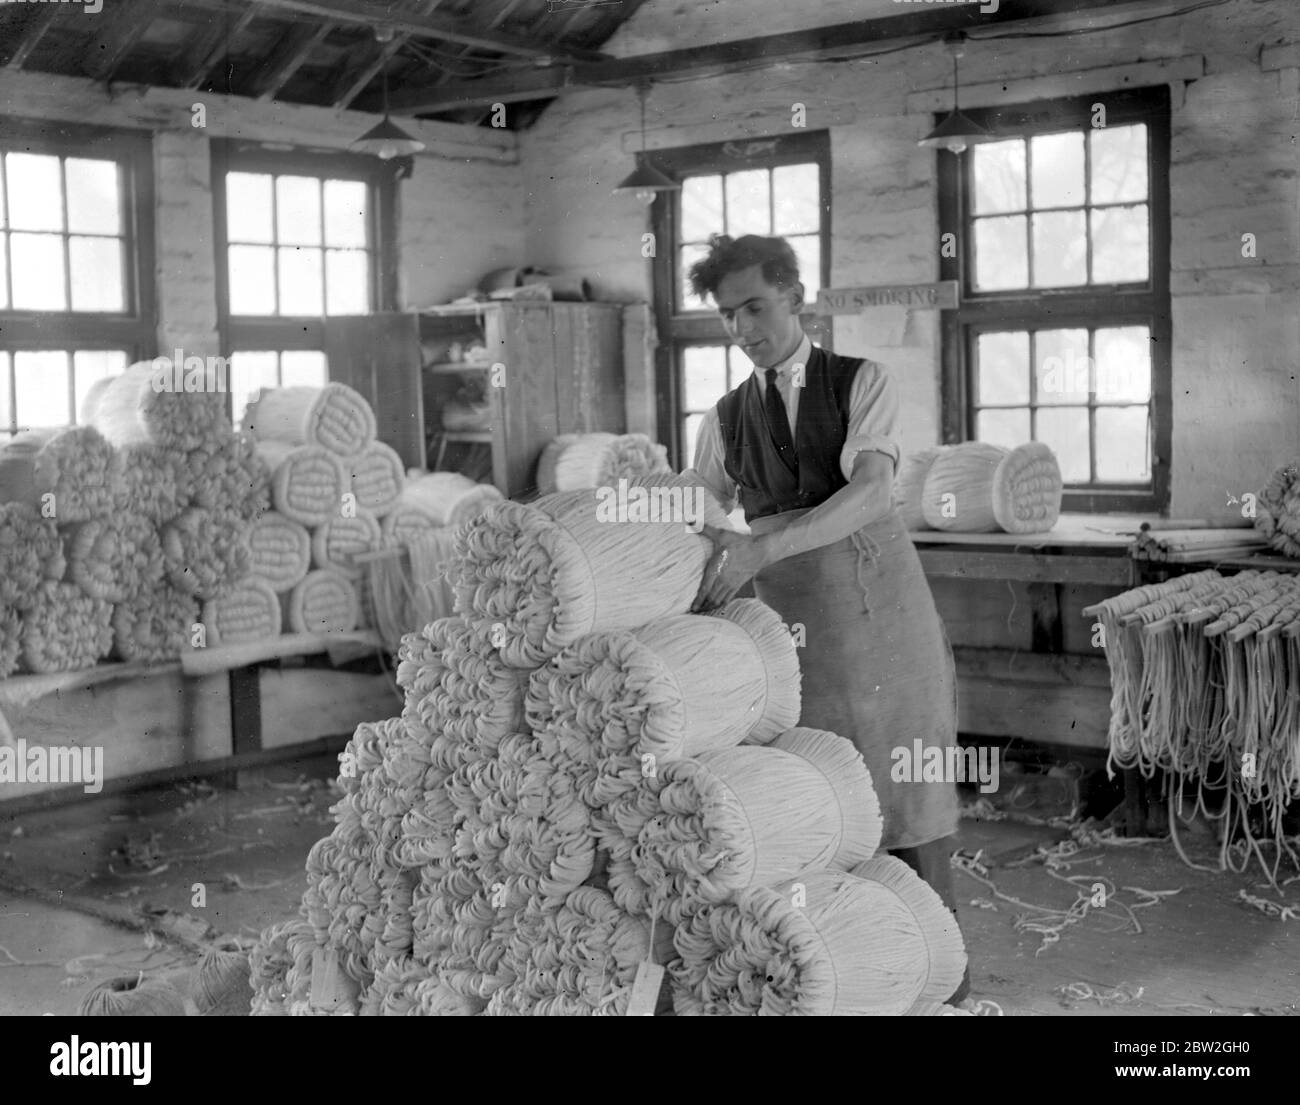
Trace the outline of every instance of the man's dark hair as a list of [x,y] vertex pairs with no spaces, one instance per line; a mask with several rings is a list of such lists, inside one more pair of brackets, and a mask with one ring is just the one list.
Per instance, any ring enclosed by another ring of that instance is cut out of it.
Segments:
[[798,261],[793,249],[784,238],[747,235],[734,239],[728,235],[711,235],[708,255],[690,267],[689,274],[692,291],[701,299],[715,293],[718,285],[726,275],[757,265],[761,266],[762,277],[769,283],[784,290],[799,281]]

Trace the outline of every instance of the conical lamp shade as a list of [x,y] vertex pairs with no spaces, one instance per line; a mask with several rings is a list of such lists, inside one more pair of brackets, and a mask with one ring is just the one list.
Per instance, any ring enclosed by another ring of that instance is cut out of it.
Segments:
[[425,145],[392,122],[386,113],[383,120],[352,143],[350,149],[354,152],[373,155],[385,160],[401,156],[410,156],[425,149]]
[[648,164],[643,164],[636,169],[614,188],[613,192],[668,191],[676,191],[680,186],[665,174]]
[[947,116],[924,138],[917,144],[923,147],[946,149],[954,153],[961,153],[970,145],[993,140],[996,136],[991,134],[983,127],[959,111],[955,110]]

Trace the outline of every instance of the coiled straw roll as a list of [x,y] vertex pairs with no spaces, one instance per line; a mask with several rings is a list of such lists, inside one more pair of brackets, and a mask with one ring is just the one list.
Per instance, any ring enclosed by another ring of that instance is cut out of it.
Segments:
[[376,441],[366,446],[359,454],[347,462],[352,488],[358,505],[372,512],[376,517],[381,518],[390,512],[397,503],[406,482],[405,470],[401,457],[389,445]]
[[1255,527],[1272,548],[1283,555],[1300,559],[1300,457],[1275,470],[1259,493]]
[[58,529],[52,520],[43,517],[28,503],[0,503],[0,605],[26,610],[35,602],[37,589],[43,580],[61,580],[66,570],[66,561]]
[[120,492],[116,508],[140,515],[156,526],[161,526],[175,518],[189,501],[193,483],[186,453],[152,444],[137,444],[119,450],[121,470]]
[[1013,449],[1003,458],[995,472],[992,492],[994,517],[999,527],[1009,533],[1036,533],[1048,531],[1056,524],[1060,513],[1063,485],[1059,463],[1051,448],[1040,442],[1030,442]]
[[931,528],[925,519],[923,509],[923,489],[933,463],[946,452],[948,447],[938,446],[922,449],[904,456],[898,468],[893,485],[893,500],[907,529],[915,531]]
[[253,994],[250,979],[250,959],[247,953],[209,949],[191,975],[189,996],[200,1016],[249,1016]]
[[292,633],[349,632],[356,627],[360,611],[358,595],[351,581],[339,573],[328,569],[312,570],[282,598],[284,619]]
[[194,628],[199,619],[199,601],[193,596],[165,582],[114,606],[111,621],[115,654],[124,661],[158,662],[177,659],[183,651],[189,648]]
[[202,620],[207,630],[207,642],[208,646],[232,645],[270,639],[280,635],[282,616],[280,598],[268,582],[257,577],[249,576],[232,585],[223,595],[204,604]]
[[733,902],[711,906],[678,927],[673,937],[679,958],[668,967],[677,1015],[858,1016],[896,1016],[908,1012],[927,988],[934,989],[941,978],[961,977],[966,957],[955,928],[943,938],[919,923],[911,906],[890,886],[845,872],[813,871],[773,887],[758,887],[741,892]]
[[310,528],[323,524],[338,514],[343,503],[343,494],[348,491],[348,474],[342,459],[323,448],[312,445],[298,446],[273,441],[258,443],[258,454],[272,472],[270,486],[272,507],[292,521]]
[[457,559],[450,570],[458,612],[497,648],[503,661],[512,667],[535,668],[587,634],[633,628],[689,609],[714,545],[698,531],[701,523],[728,529],[726,517],[707,491],[678,476],[662,476],[620,484],[622,499],[611,489],[584,490],[545,496],[530,505],[501,502],[457,532]]
[[21,660],[25,670],[34,673],[48,673],[80,670],[91,667],[110,652],[113,642],[111,623],[112,606],[108,602],[88,596],[74,583],[46,581],[36,588],[31,606],[23,615]]
[[93,411],[92,424],[114,446],[120,448],[138,444],[152,443],[187,451],[197,448],[208,438],[230,433],[230,425],[226,409],[226,392],[215,388],[193,391],[176,390],[173,362],[165,357],[153,361],[137,362],[115,377],[100,392]]
[[396,514],[414,512],[431,520],[434,525],[457,527],[480,515],[491,505],[503,500],[501,492],[491,484],[478,483],[458,473],[448,472],[437,472],[420,475],[408,480],[392,510]]
[[241,426],[260,442],[277,441],[297,445],[309,444],[319,446],[340,457],[354,457],[375,439],[376,426],[373,411],[362,395],[345,385],[334,382],[321,387],[300,386],[263,390],[256,399],[248,404]]
[[191,507],[165,526],[162,532],[162,544],[168,579],[178,588],[205,600],[217,597],[248,572],[251,557],[248,545],[249,525],[236,515]]
[[250,553],[249,574],[265,580],[277,592],[289,590],[304,578],[311,566],[311,535],[305,527],[274,511],[268,511],[253,522],[248,537]]
[[77,426],[54,433],[41,447],[34,457],[34,479],[39,493],[52,495],[52,515],[62,524],[85,521],[111,513],[122,491],[121,460],[106,438],[91,426]]
[[544,449],[539,460],[537,483],[542,494],[611,485],[621,477],[633,478],[671,473],[666,449],[643,434],[616,434],[598,432],[582,434],[566,434],[553,439]]
[[106,981],[96,986],[85,995],[78,1009],[78,1016],[186,1016],[187,1012],[185,994],[170,983],[162,980],[125,977]]
[[312,563],[315,568],[331,569],[355,581],[363,576],[363,566],[354,559],[359,555],[377,549],[381,541],[380,527],[373,514],[363,507],[358,506],[347,516],[336,515],[314,530],[311,537]]
[[1002,447],[982,442],[968,442],[953,446],[934,459],[925,480],[922,496],[922,512],[926,525],[932,529],[956,532],[994,532],[999,528],[994,508],[994,485],[999,466],[1010,452]]
[[143,592],[152,591],[162,583],[165,570],[163,551],[158,532],[150,522],[141,515],[120,511],[109,515],[63,528],[64,545],[68,564],[68,578],[90,596],[112,603],[124,602]]
[[257,450],[255,441],[251,436],[237,433],[209,439],[188,454],[187,462],[190,478],[190,496],[193,506],[237,516],[246,521],[254,520],[270,507],[270,469],[267,461]]

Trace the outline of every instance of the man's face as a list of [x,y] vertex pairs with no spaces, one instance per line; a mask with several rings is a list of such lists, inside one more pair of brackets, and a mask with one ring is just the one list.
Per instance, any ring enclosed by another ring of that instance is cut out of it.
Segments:
[[719,283],[714,298],[729,338],[741,348],[756,366],[764,368],[777,364],[794,351],[803,336],[798,314],[803,301],[803,287],[798,283],[783,290],[765,281],[759,264],[726,275]]

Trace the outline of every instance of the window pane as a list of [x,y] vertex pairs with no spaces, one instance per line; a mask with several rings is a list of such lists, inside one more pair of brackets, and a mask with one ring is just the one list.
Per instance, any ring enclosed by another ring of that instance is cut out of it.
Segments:
[[10,376],[10,354],[5,351],[0,351],[0,433],[2,433],[12,425],[13,421],[11,405]]
[[226,176],[227,210],[227,233],[229,241],[240,242],[270,243],[273,239],[272,230],[272,177],[268,174],[232,172]]
[[1036,402],[1043,405],[1086,404],[1091,386],[1090,364],[1088,357],[1088,332],[1084,329],[1042,330],[1035,333]]
[[327,301],[329,314],[366,314],[369,310],[367,253],[359,250],[327,250],[326,255]]
[[126,353],[119,351],[78,351],[73,354],[75,397],[74,415],[81,410],[86,396],[92,386],[96,381],[105,377],[120,374],[127,366]]
[[1085,215],[1082,210],[1032,215],[1034,262],[1034,287],[1054,287],[1086,284],[1087,272]]
[[1028,279],[1026,236],[1026,218],[1021,216],[978,219],[974,224],[975,240],[975,288],[982,291],[999,290],[1027,287]]
[[1149,412],[1147,406],[1122,408],[1101,408],[1096,411],[1097,441],[1097,475],[1099,480],[1109,482],[1147,482],[1151,479],[1148,439]]
[[705,410],[713,406],[729,390],[727,384],[726,346],[694,346],[683,349],[684,408],[688,410]]
[[1008,141],[979,144],[972,148],[974,185],[974,213],[980,215],[1022,210],[1026,208],[1026,185],[1025,144],[1020,138]]
[[1098,283],[1123,283],[1147,281],[1149,272],[1148,255],[1149,251],[1148,211],[1146,204],[1129,207],[1107,208],[1090,212],[1093,258],[1093,282]]
[[50,234],[15,234],[11,235],[11,254],[13,285],[13,306],[18,309],[47,310],[67,310],[63,242],[61,236]]
[[323,315],[322,251],[318,249],[302,248],[281,248],[277,251],[279,258],[279,295],[280,313],[287,315]]
[[58,231],[63,229],[62,193],[59,168],[59,160],[56,156],[19,153],[8,153],[5,158],[8,210],[10,225],[13,229]]
[[706,241],[711,233],[723,233],[722,195],[722,179],[720,175],[689,177],[683,181],[680,200],[681,214],[681,241],[686,242]]
[[779,235],[817,232],[820,227],[820,181],[818,164],[811,163],[777,167],[772,174],[774,222],[774,233]]
[[800,278],[804,286],[806,303],[811,307],[820,287],[821,253],[820,237],[816,235],[790,236],[788,240],[799,262]]
[[976,417],[976,440],[1009,448],[1013,448],[1028,441],[1030,432],[1028,409],[1008,410],[995,410],[978,410]]
[[367,211],[368,191],[365,183],[357,181],[327,180],[324,184],[325,232],[327,244],[338,247],[364,248],[367,243]]
[[759,169],[733,173],[726,176],[725,181],[727,212],[727,222],[726,233],[736,237],[746,234],[767,235],[771,234],[769,203],[769,170]]
[[276,178],[276,237],[278,243],[289,245],[321,245],[321,183],[317,178],[307,177],[283,176]]
[[280,353],[280,387],[302,386],[320,387],[329,382],[326,355],[320,351],[297,350]]
[[1040,409],[1037,414],[1036,440],[1048,445],[1057,457],[1065,483],[1086,483],[1090,481],[1088,426],[1088,412],[1086,408],[1070,407],[1064,408]]
[[69,230],[74,233],[119,235],[121,231],[119,178],[117,164],[111,161],[68,158],[65,163]]
[[68,354],[63,351],[26,351],[14,353],[17,421],[19,425],[32,428],[62,427],[72,424],[74,420],[69,409]]
[[710,305],[712,297],[697,298],[690,288],[689,269],[695,262],[704,258],[709,250],[704,245],[686,245],[680,249],[680,267],[681,281],[679,306],[685,310],[706,310]]
[[1030,140],[1031,180],[1031,201],[1033,208],[1081,206],[1085,203],[1084,186],[1084,134],[1080,131],[1036,136]]
[[7,309],[9,305],[8,282],[8,236],[0,232],[0,309]]
[[1147,327],[1117,327],[1097,329],[1094,340],[1098,403],[1140,402],[1145,404],[1150,398],[1150,335]]
[[261,388],[277,388],[277,354],[273,352],[234,352],[229,359],[229,386],[232,398],[232,418],[238,426],[247,404]]
[[69,241],[72,306],[73,310],[122,312],[126,309],[123,284],[122,240],[114,238],[91,238],[71,237]]
[[684,421],[684,467],[693,467],[696,443],[700,426],[703,420],[703,414],[693,414],[687,416]]
[[229,249],[229,307],[231,315],[271,315],[276,313],[274,251],[268,247],[231,245]]
[[1029,337],[1027,332],[997,332],[980,334],[977,339],[978,380],[977,401],[980,405],[994,404],[1016,405],[1029,403]]
[[1145,200],[1148,195],[1146,126],[1140,125],[1101,128],[1090,130],[1091,154],[1091,203],[1098,204]]

